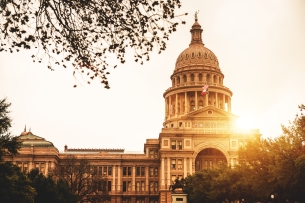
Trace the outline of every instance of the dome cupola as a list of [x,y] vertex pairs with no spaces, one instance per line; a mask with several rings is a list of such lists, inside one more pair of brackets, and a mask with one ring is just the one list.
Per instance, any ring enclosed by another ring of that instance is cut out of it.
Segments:
[[[176,61],[175,68],[171,77],[172,83],[172,87],[168,88],[163,95],[165,99],[165,122],[162,124],[167,128],[190,128],[195,116],[204,111],[204,116],[208,112],[207,117],[211,116],[215,110],[225,113],[226,112],[230,114],[231,110],[231,98],[232,94],[231,90],[223,85],[224,74],[221,71],[217,57],[211,50],[205,47],[202,38],[202,32],[203,30],[198,22],[197,13],[195,15],[195,21],[190,31],[191,33],[191,41],[188,48],[180,53]],[[203,85],[208,85],[208,94],[202,95]]]

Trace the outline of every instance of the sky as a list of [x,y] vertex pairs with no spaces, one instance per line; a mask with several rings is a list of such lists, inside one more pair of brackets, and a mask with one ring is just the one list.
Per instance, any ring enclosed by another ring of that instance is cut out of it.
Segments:
[[[232,113],[240,117],[240,127],[259,129],[263,137],[275,137],[281,135],[281,124],[288,125],[298,112],[298,105],[305,104],[305,0],[182,0],[182,8],[176,14],[188,12],[188,16],[180,18],[187,21],[185,25],[179,25],[177,30],[167,42],[167,49],[162,54],[152,53],[151,60],[143,65],[134,62],[133,53],[127,53],[126,64],[119,64],[117,69],[111,69],[109,79],[111,88],[107,90],[97,81],[89,85],[81,81],[76,81],[72,75],[73,69],[56,68],[54,72],[47,69],[46,64],[33,63],[31,57],[34,52],[30,51],[24,51],[17,54],[0,53],[0,99],[7,97],[8,101],[12,103],[10,110],[13,121],[11,131],[13,135],[20,135],[25,126],[34,134],[52,142],[62,152],[65,144],[70,148],[122,148],[126,151],[143,151],[146,139],[158,138],[165,115],[165,107],[163,94],[171,85],[170,77],[175,67],[175,62],[180,53],[189,46],[191,38],[190,29],[194,21],[194,13],[199,10],[198,21],[204,30],[202,34],[203,42],[218,58],[222,72],[225,76],[224,85],[233,91],[232,102]],[[75,83],[79,84],[77,88],[72,88]]]

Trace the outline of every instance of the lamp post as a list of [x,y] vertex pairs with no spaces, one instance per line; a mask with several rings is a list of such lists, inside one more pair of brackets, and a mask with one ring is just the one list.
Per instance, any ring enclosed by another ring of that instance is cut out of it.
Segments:
[[272,193],[271,197],[272,203],[274,203],[274,195]]

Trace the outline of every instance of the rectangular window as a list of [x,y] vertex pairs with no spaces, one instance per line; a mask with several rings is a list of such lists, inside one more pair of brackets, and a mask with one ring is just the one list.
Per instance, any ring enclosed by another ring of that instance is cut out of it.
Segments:
[[140,176],[141,174],[141,167],[136,167],[136,176]]
[[136,203],[145,203],[145,199],[141,198],[137,199],[136,198]]
[[156,199],[151,199],[150,198],[149,203],[158,203],[158,200]]
[[97,166],[93,166],[93,175],[97,175]]
[[155,167],[154,170],[154,176],[157,177],[158,177],[158,167]]
[[98,174],[101,175],[102,175],[102,170],[103,168],[102,167],[98,167]]
[[155,150],[154,153],[154,157],[157,158],[158,158],[158,150]]
[[150,192],[154,192],[154,182],[152,180],[149,184],[149,190]]
[[176,175],[172,175],[171,180],[174,184],[177,177],[176,176]]
[[40,163],[40,171],[43,175],[45,172],[45,163]]
[[156,180],[154,183],[154,188],[155,192],[158,192],[158,182]]
[[175,150],[176,148],[176,140],[172,140],[172,149]]
[[150,167],[149,170],[149,176],[152,177],[158,177],[158,167]]
[[182,170],[182,159],[177,159],[177,168],[178,170]]
[[128,181],[127,184],[128,184],[127,187],[127,191],[131,191],[131,181]]
[[28,163],[24,163],[23,166],[23,172],[27,173],[28,171]]
[[123,181],[123,192],[126,192],[127,190],[127,182],[125,181]]
[[150,150],[149,152],[150,156],[150,158],[154,158],[154,150]]
[[170,147],[174,150],[178,149],[176,150],[182,150],[182,140],[172,140],[171,142],[171,146],[173,147]]
[[112,174],[112,166],[108,166],[108,175],[111,176]]
[[149,170],[149,176],[152,177],[154,176],[154,167],[150,167]]
[[108,191],[111,191],[111,181],[108,181],[107,185],[108,184],[108,185],[107,188],[108,186]]
[[129,176],[133,175],[132,174],[132,167],[128,167],[127,170],[128,177]]
[[140,192],[140,181],[136,181],[136,191],[139,192]]
[[145,176],[145,167],[141,167],[141,176]]
[[123,176],[131,176],[132,172],[132,167],[123,167]]
[[141,191],[145,191],[145,181],[141,181]]
[[155,193],[158,192],[158,182],[156,181],[150,181],[149,186],[149,190],[151,193]]
[[126,176],[127,174],[127,167],[123,167],[123,176]]
[[232,147],[236,147],[236,141],[232,141]]
[[196,160],[196,165],[195,170],[197,171],[201,170],[201,161],[200,160]]
[[171,167],[172,169],[176,169],[176,161],[177,160],[173,159],[170,161],[172,162]]
[[182,141],[180,139],[178,142],[177,140],[178,149],[181,150],[182,150]]

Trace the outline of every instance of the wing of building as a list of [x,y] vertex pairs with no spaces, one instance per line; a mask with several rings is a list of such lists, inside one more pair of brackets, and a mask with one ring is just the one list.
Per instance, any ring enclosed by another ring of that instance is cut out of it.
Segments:
[[[110,197],[106,202],[117,203],[171,203],[171,197],[169,187],[175,179],[185,177],[200,170],[214,168],[220,161],[232,166],[237,163],[238,156],[237,151],[239,147],[254,139],[259,139],[261,135],[258,129],[239,130],[236,126],[237,116],[231,113],[231,103],[232,91],[223,84],[224,76],[219,66],[219,62],[215,54],[203,44],[201,35],[203,30],[196,19],[191,29],[191,43],[177,58],[174,70],[171,76],[172,84],[163,94],[165,101],[165,119],[162,130],[157,139],[147,139],[142,153],[128,153],[121,149],[70,149],[66,145],[64,152],[60,152],[52,143],[25,130],[19,138],[22,143],[19,156],[6,157],[6,161],[11,161],[19,166],[25,171],[37,168],[46,175],[54,173],[55,169],[65,167],[67,162],[72,156],[78,160],[86,160],[92,168],[93,173],[107,178],[107,187]],[[203,85],[208,85],[208,90],[206,94],[202,94]]]

